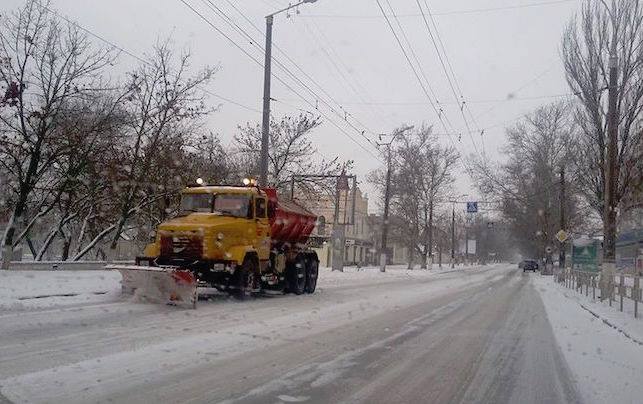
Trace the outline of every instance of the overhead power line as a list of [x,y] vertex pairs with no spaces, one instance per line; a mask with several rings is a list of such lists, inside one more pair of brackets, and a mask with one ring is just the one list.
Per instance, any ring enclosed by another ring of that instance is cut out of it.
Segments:
[[[432,15],[439,16],[460,15],[473,14],[494,12],[529,8],[556,5],[573,2],[578,2],[578,0],[551,0],[553,1],[536,2],[510,6],[492,7],[486,8],[468,9],[448,11],[436,13]],[[350,19],[379,19],[389,15],[356,15],[328,14],[307,14],[301,16],[305,18],[327,18]],[[398,17],[403,18],[413,18],[422,17],[422,15],[417,13],[411,13],[407,14],[398,14]]]
[[[548,73],[555,67],[558,60],[557,58],[553,58],[551,63],[543,70],[533,77],[514,89],[507,94],[514,94],[522,90],[527,87],[536,82]],[[487,115],[497,107],[497,105],[493,105],[488,109],[479,114],[478,117],[485,115]]]
[[[314,104],[287,83],[279,76],[273,73],[273,77],[276,79],[289,90],[300,98],[311,107],[317,109],[320,115],[337,128],[340,132],[346,136],[357,145],[373,157],[381,161],[380,157],[375,154],[361,144],[343,128],[336,123],[327,115],[323,112]],[[263,68],[263,64],[255,57],[242,47],[233,39],[210,21],[207,17],[194,8],[194,7],[184,0],[178,0],[181,2],[213,29],[224,37],[244,54],[252,60],[258,65]],[[311,89],[291,72],[284,67],[290,75],[294,76],[297,81],[311,92],[315,94]],[[318,97],[320,99],[328,106],[330,110],[338,115],[337,111],[320,98]],[[347,122],[349,126],[353,127],[357,132],[363,136],[363,132],[361,132],[351,124]]]
[[[304,24],[304,27],[322,51],[341,79],[361,101],[366,102],[372,99],[368,91],[360,81],[358,76],[354,74],[334,47],[324,32],[314,20],[310,20],[312,24]],[[373,117],[381,123],[385,127],[392,124],[384,121],[385,112],[380,108],[370,108]]]
[[[37,3],[41,8],[81,30],[91,36],[108,45],[114,49],[116,49],[125,54],[144,64],[149,65],[152,63],[151,62],[126,49],[107,39],[85,27],[63,15],[51,8],[38,2]],[[261,113],[261,111],[253,107],[248,106],[224,96],[220,95],[202,87],[197,87],[202,91],[214,97],[222,100],[247,110],[254,112]]]
[[[323,86],[322,86],[304,69],[296,62],[281,48],[273,42],[273,47],[277,49],[300,73],[314,84],[332,103],[337,104],[344,114],[343,120],[347,121],[347,116],[349,116],[358,124],[373,134],[375,133],[353,115],[344,109],[341,104],[334,99]],[[260,34],[265,38],[265,32],[262,30],[251,20],[230,0],[224,0]],[[299,78],[280,62],[274,55],[273,58],[279,67],[285,71],[296,80]],[[257,43],[253,37],[235,23],[234,25],[238,27],[247,38],[253,43]],[[223,15],[231,21],[234,22],[231,18],[226,15],[220,8],[215,6]],[[264,49],[263,46],[258,45],[258,47],[263,53]],[[321,99],[317,93],[312,94],[318,99]],[[372,143],[370,139],[366,138],[369,143]],[[212,0],[206,0],[211,4],[212,4]],[[313,91],[308,88],[309,92]]]
[[[562,98],[576,95],[573,93],[561,93],[559,94],[555,94],[520,97],[515,97],[511,96],[503,98],[472,100],[467,100],[467,104],[485,104],[508,103],[519,101],[528,101],[544,99]],[[340,101],[344,105],[375,105],[398,106],[428,105],[429,101],[374,101],[370,102],[354,101]],[[460,105],[460,102],[441,102],[441,105]]]
[[[471,133],[471,128],[464,112],[466,104],[461,90],[445,49],[435,22],[432,20],[435,36],[432,31],[423,8],[419,0],[416,0],[417,5],[422,15],[422,19],[426,28],[430,40],[434,47],[440,63],[455,101],[461,103],[459,109],[464,123],[476,154],[480,154],[475,141]],[[425,0],[424,3],[430,15],[430,10],[427,1]],[[436,37],[439,39],[440,47],[436,41]],[[455,90],[457,86],[458,91]]]
[[[277,58],[273,56],[273,60],[282,71],[292,80],[303,88],[313,96],[317,101],[321,101],[328,109],[342,120],[369,143],[375,148],[375,144],[364,134],[365,130],[359,129],[348,120],[348,115],[339,104],[339,109],[346,113],[342,114],[301,79],[298,75],[293,72]],[[263,53],[265,50],[247,31],[240,26],[230,17],[210,0],[202,0],[205,5],[221,18],[233,29],[251,42],[249,43]],[[280,48],[276,47],[288,60],[292,64],[309,80],[321,90],[333,103],[338,104],[329,93],[313,78],[306,72]],[[284,82],[280,77],[273,73],[273,76],[301,99],[306,98]],[[368,131],[367,127],[356,119],[350,114],[351,118],[359,125]],[[246,20],[257,30],[264,36],[263,32],[254,24],[250,20]],[[232,6],[238,13],[242,14],[234,5]],[[319,111],[317,103],[313,107]],[[208,24],[213,25],[208,19]],[[229,36],[225,36],[230,40]],[[311,106],[310,102],[306,101]]]
[[[377,3],[385,20],[406,60],[421,88],[428,100],[433,110],[436,114],[445,132],[449,133],[450,131],[447,126],[442,116],[442,112],[439,111],[431,97],[427,88],[421,78],[417,70],[413,64],[397,33],[396,32],[382,5],[379,0],[376,0]],[[452,137],[450,137],[451,141],[456,145]]]
[[483,154],[485,154],[484,131],[480,131],[480,126],[477,121],[470,108],[468,102],[465,98],[456,74],[454,70],[447,52],[439,30],[433,14],[430,9],[427,0],[424,0],[424,2],[434,29],[443,54],[446,60],[448,68],[455,83],[456,88],[460,96],[461,106],[461,111],[466,123],[466,119],[464,116],[464,108],[468,112],[473,124],[480,134]]

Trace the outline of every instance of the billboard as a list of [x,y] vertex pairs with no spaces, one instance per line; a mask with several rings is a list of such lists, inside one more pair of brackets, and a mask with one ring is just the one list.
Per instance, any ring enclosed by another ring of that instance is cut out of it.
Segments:
[[583,271],[598,272],[598,259],[599,241],[585,237],[573,240],[572,245],[572,265],[574,269],[582,270]]
[[643,271],[643,228],[641,228],[619,233],[616,243],[616,265],[619,270],[626,270],[633,273],[636,268],[637,272]]

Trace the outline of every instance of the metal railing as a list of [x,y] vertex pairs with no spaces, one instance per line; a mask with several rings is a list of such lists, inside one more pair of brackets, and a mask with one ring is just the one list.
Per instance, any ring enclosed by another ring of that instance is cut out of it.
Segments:
[[642,297],[640,280],[641,276],[637,274],[615,273],[611,275],[602,274],[598,272],[591,272],[576,270],[566,269],[556,274],[556,280],[565,286],[589,297],[591,291],[592,299],[596,299],[597,289],[600,294],[599,298],[602,302],[607,300],[610,307],[618,301],[620,311],[624,312],[624,302],[628,299],[633,301],[634,311],[634,317],[638,319],[638,307]]

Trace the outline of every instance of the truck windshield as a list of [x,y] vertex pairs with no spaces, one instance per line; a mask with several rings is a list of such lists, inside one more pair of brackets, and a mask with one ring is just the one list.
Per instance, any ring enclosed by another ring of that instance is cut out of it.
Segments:
[[193,194],[187,193],[182,195],[179,214],[184,216],[194,212],[215,213],[220,215],[247,218],[252,216],[250,197],[248,195],[236,194],[215,194],[197,193]]
[[201,193],[195,194],[186,193],[182,195],[181,200],[179,215],[186,215],[190,213],[197,212],[205,212],[209,213],[212,212],[212,194]]
[[216,194],[214,200],[214,213],[218,213],[222,215],[245,218],[252,217],[251,210],[250,198],[248,195],[236,194]]

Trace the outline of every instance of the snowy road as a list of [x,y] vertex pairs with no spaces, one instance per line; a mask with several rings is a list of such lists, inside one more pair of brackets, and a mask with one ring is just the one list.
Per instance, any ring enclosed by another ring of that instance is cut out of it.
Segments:
[[313,296],[276,296],[240,303],[223,298],[201,303],[196,311],[118,301],[12,313],[0,315],[0,401],[68,403],[81,402],[252,402],[261,403],[284,402],[549,402],[578,402],[575,385],[557,345],[542,302],[530,279],[534,274],[524,275],[512,266],[500,265],[443,273],[415,271],[387,277],[338,275],[320,280],[320,290]]

